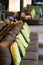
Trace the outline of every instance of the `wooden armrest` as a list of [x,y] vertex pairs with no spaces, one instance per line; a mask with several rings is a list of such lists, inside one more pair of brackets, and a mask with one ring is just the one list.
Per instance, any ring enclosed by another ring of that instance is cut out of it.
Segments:
[[0,44],[1,46],[5,47],[9,47],[8,43],[6,42],[8,41],[2,41]]

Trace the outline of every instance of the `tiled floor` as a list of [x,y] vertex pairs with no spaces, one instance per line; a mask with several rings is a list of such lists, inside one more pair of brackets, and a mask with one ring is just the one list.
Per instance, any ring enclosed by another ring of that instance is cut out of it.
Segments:
[[34,32],[42,32],[43,34],[43,26],[30,26],[31,31]]
[[[43,46],[42,46],[43,45],[43,26],[30,26],[30,28],[32,32],[38,32],[38,43],[39,43],[39,45],[41,45],[38,52],[39,53],[39,57],[41,55],[43,56]],[[38,61],[38,65],[43,65],[43,59]],[[41,47],[42,47],[42,48]]]
[[39,55],[43,55],[43,48],[39,48]]
[[43,65],[43,61],[39,61],[38,64],[39,65]]

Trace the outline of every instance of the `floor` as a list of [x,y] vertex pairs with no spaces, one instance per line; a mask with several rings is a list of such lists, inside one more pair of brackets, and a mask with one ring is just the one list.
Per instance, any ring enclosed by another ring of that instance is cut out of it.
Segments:
[[38,65],[43,65],[43,30],[43,26],[30,26],[31,31],[33,32],[37,32],[38,33],[38,37],[39,49],[38,54],[39,52],[39,56],[42,56],[42,60],[41,58],[38,62]]
[[43,65],[43,61],[39,61],[38,64],[39,65]]

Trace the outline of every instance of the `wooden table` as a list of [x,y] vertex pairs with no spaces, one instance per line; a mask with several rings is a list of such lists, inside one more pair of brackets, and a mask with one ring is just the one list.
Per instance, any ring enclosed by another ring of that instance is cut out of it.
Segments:
[[27,18],[23,17],[25,18],[21,17],[22,21],[25,22],[26,22],[30,25],[39,25],[39,19],[37,18],[31,19],[33,18]]

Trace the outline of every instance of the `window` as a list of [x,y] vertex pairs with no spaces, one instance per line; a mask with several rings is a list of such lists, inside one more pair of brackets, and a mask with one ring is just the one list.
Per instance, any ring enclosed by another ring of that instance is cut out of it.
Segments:
[[33,0],[23,0],[23,7],[26,7],[27,5],[31,5],[32,1]]
[[9,11],[12,12],[19,12],[20,10],[20,0],[9,0]]

